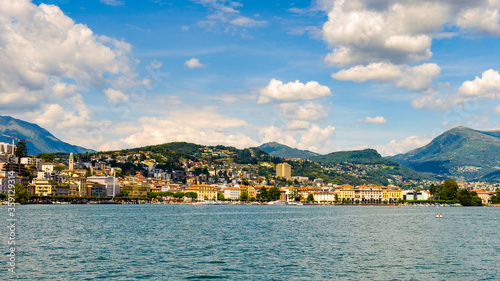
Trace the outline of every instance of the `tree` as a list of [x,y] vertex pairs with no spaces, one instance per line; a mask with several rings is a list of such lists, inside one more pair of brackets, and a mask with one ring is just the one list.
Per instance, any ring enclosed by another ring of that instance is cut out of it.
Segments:
[[248,192],[244,191],[245,192],[241,192],[239,197],[239,201],[247,201],[249,199]]
[[184,193],[180,192],[175,192],[173,195],[173,197],[178,199],[179,200],[183,198],[184,197]]
[[0,200],[2,200],[8,197],[7,196],[7,195],[3,193],[0,193]]
[[217,199],[223,201],[225,200],[224,194],[222,192],[218,192],[217,195]]
[[314,199],[314,195],[313,194],[309,194],[307,197],[307,202],[314,202],[315,200]]
[[198,197],[198,193],[196,192],[187,192],[183,195],[185,196],[192,199],[196,199]]
[[500,204],[500,188],[496,188],[495,195],[491,196],[490,201],[493,204]]
[[267,194],[267,190],[264,186],[260,188],[259,193],[257,196],[257,199],[263,201],[263,200],[267,200],[268,196]]
[[22,157],[27,156],[28,152],[28,149],[26,145],[26,142],[22,141],[19,141],[16,146],[15,153],[16,156],[18,157]]
[[121,190],[118,195],[118,197],[127,197],[129,193],[128,191],[122,190]]
[[458,192],[457,198],[459,202],[462,206],[479,206],[483,205],[481,200],[478,196],[476,192],[469,192],[468,190],[464,189],[460,189]]
[[279,188],[275,187],[273,187],[269,189],[267,193],[267,197],[268,201],[272,201],[279,200],[280,196],[280,192]]
[[443,200],[455,200],[457,199],[458,191],[458,184],[452,179],[448,179],[443,182],[442,186],[442,190],[438,192],[438,199]]
[[44,162],[49,163],[53,162],[55,158],[54,154],[50,153],[42,153],[40,157]]
[[14,189],[15,193],[14,198],[16,203],[25,204],[26,202],[30,197],[30,195],[27,189],[22,185],[18,183],[15,183],[14,185]]

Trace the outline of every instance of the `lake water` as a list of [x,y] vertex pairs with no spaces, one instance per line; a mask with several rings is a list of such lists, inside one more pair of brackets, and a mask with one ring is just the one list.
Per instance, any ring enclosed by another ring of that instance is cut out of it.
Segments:
[[[103,279],[126,280],[142,279],[159,280],[195,280],[214,279],[237,280],[500,280],[500,208],[483,207],[479,208],[386,207],[334,206],[202,206],[177,205],[17,205],[18,227],[17,231],[18,261],[15,279],[7,271],[6,206],[0,207],[0,219],[3,253],[0,279],[33,280],[86,280]],[[443,213],[444,219],[434,218],[437,212]]]

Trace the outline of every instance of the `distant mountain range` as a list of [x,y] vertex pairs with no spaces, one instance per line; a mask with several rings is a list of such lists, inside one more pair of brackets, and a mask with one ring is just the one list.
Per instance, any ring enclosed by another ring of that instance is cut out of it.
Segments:
[[19,140],[26,140],[37,141],[35,142],[26,142],[28,150],[28,154],[33,155],[37,155],[38,153],[49,152],[47,153],[63,152],[67,153],[72,152],[76,153],[95,152],[92,150],[69,144],[58,139],[45,129],[35,124],[31,123],[8,116],[0,116],[0,142],[12,143],[12,139],[1,134],[3,134],[15,137]]
[[413,169],[416,171],[423,172],[438,178],[443,179],[451,177],[456,179],[471,180],[500,181],[500,131],[481,131],[463,127],[456,127],[445,132],[434,139],[426,146],[401,154],[388,158]]
[[301,150],[294,148],[275,142],[270,142],[261,145],[258,147],[272,156],[276,157],[285,158],[292,158],[305,159],[316,156],[320,155],[320,154],[306,150]]

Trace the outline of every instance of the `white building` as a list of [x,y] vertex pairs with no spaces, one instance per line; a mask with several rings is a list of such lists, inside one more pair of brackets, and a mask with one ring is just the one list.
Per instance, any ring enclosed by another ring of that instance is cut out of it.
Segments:
[[0,153],[12,153],[12,148],[13,148],[12,144],[7,143],[3,142],[0,142]]
[[92,176],[87,178],[88,181],[96,182],[97,183],[104,184],[106,187],[106,196],[113,196],[113,186],[115,186],[115,196],[119,195],[120,190],[120,186],[116,178],[111,176]]
[[228,187],[224,189],[224,198],[228,199],[237,200],[239,199],[241,192],[241,191],[240,187],[236,187],[234,186],[232,187]]
[[42,169],[42,166],[43,160],[38,158],[24,157],[22,157],[20,161],[21,164],[30,165],[34,165],[38,171]]

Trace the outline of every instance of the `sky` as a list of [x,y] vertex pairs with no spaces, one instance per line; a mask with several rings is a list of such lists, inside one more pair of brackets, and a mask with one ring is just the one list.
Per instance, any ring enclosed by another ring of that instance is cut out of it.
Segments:
[[101,151],[180,141],[209,145],[221,144],[243,148],[274,141],[293,147],[325,154],[336,151],[373,148],[385,156],[399,154],[427,144],[436,136],[453,127],[464,126],[482,130],[500,130],[500,0],[406,0],[285,1],[155,0],[132,1],[124,0],[49,0],[45,1],[1,0],[0,8],[0,113],[38,124],[63,141]]

